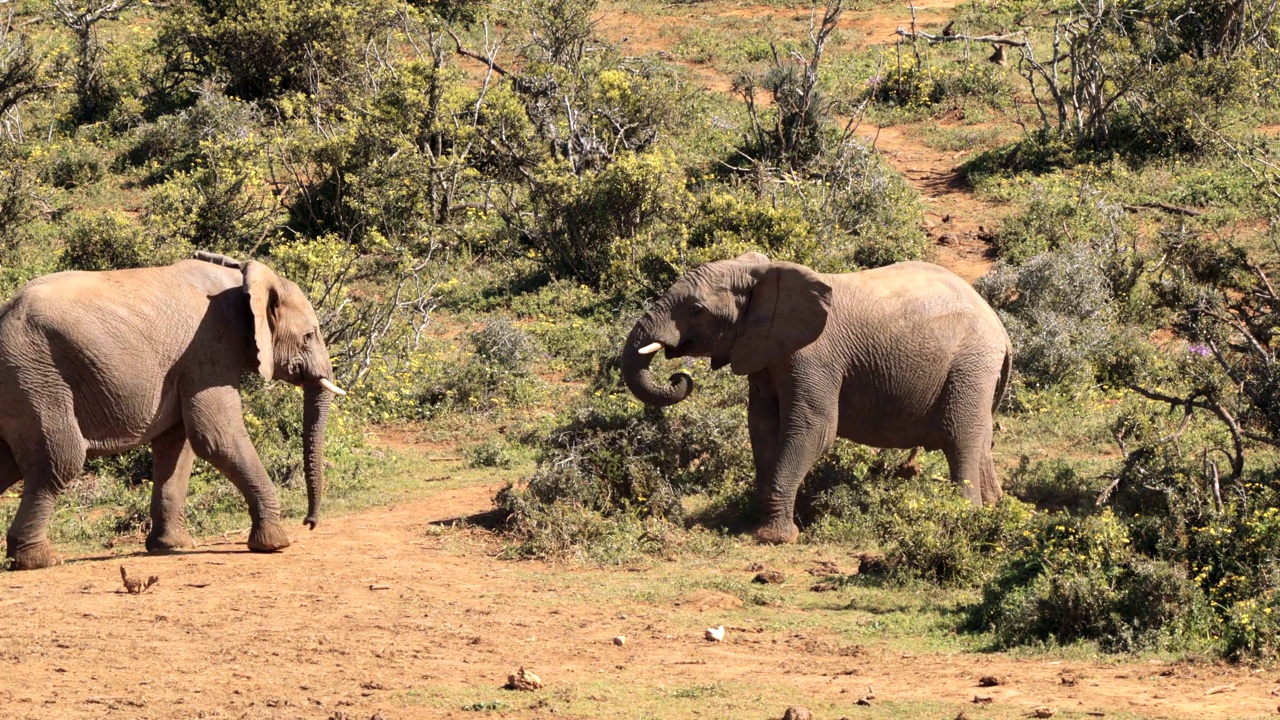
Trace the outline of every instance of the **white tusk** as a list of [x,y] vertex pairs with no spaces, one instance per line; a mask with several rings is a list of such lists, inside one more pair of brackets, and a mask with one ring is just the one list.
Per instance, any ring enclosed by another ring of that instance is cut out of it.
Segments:
[[337,395],[342,396],[347,395],[347,391],[342,389],[326,378],[320,378],[318,381],[320,385],[329,391]]
[[662,343],[654,342],[638,350],[639,354],[647,355],[655,353],[663,347]]

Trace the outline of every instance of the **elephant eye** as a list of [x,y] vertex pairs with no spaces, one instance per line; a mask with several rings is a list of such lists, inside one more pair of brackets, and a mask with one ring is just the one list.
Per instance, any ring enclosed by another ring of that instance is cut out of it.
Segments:
[[692,317],[696,317],[700,315],[704,312],[705,308],[703,304],[699,303],[695,303],[689,307],[688,313]]
[[311,344],[314,340],[316,335],[315,331],[309,331],[304,334],[303,339],[305,344]]

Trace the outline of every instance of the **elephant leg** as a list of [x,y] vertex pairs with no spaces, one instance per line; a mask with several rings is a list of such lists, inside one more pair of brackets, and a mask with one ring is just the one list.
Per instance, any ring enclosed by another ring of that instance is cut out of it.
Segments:
[[8,530],[6,555],[12,560],[11,568],[15,570],[39,569],[57,564],[62,560],[48,540],[48,525],[56,504],[57,495],[80,474],[86,458],[86,446],[75,424],[37,430],[39,435],[30,446],[38,449],[29,456],[25,452],[19,460],[25,482],[21,501],[14,519]]
[[985,372],[975,365],[962,373],[953,373],[948,380],[948,401],[944,409],[945,427],[950,429],[950,436],[943,445],[952,480],[961,485],[965,494],[975,506],[997,503],[1002,494],[992,457],[994,422],[992,416],[993,398],[1000,375],[1000,369],[998,365]]
[[995,503],[1000,499],[1002,492],[995,470],[992,455],[992,430],[990,417],[986,422],[972,429],[968,435],[944,448],[952,480],[961,486],[967,498],[976,506]]
[[833,445],[836,435],[837,411],[834,392],[825,398],[803,398],[789,402],[783,396],[780,406],[780,433],[772,486],[766,489],[763,499],[763,523],[754,535],[759,542],[775,544],[796,542],[800,533],[794,521],[795,499],[801,483],[818,458]]
[[14,485],[22,479],[22,473],[8,445],[2,440],[0,440],[0,494],[2,494],[10,487]]
[[777,462],[780,425],[780,404],[769,373],[767,369],[749,377],[748,427],[756,475],[757,506],[763,511],[767,506],[770,492],[775,483],[774,474]]
[[153,466],[153,485],[150,511],[152,522],[152,527],[146,539],[146,549],[152,553],[162,553],[194,547],[195,543],[185,526],[185,505],[192,467],[195,455],[182,425],[178,425],[152,440]]
[[290,542],[280,520],[280,505],[277,493],[267,474],[243,424],[242,411],[238,390],[233,387],[222,386],[203,389],[190,398],[184,409],[184,421],[191,446],[195,454],[211,463],[235,485],[247,502],[252,524],[248,542],[249,549],[258,552],[273,552],[289,546]]

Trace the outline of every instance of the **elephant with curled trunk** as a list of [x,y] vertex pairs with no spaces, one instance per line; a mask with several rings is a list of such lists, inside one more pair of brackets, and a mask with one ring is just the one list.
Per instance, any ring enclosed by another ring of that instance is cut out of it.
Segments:
[[81,472],[86,458],[116,454],[149,443],[154,457],[151,527],[145,546],[153,553],[194,546],[185,524],[185,498],[194,457],[202,457],[227,476],[245,497],[252,521],[247,547],[260,552],[278,551],[291,544],[281,523],[279,499],[244,426],[239,389],[242,376],[247,370],[304,387],[304,468],[309,500],[306,524],[315,527],[323,484],[323,442],[330,405],[337,386],[315,312],[296,283],[281,278],[264,264],[199,253],[198,258],[160,267],[102,272],[61,272],[28,282],[0,311],[0,492],[24,479],[20,506],[7,534],[7,553],[14,569],[38,569],[60,561],[46,535],[56,497]]
[[679,372],[666,383],[656,382],[649,367],[654,353],[663,349],[667,358],[709,357],[713,370],[726,366],[749,379],[748,423],[757,479],[757,499],[762,520],[755,537],[762,542],[795,542],[794,504],[798,488],[817,458],[840,437],[876,447],[941,449],[946,455],[952,479],[961,484],[974,504],[997,502],[1002,493],[992,461],[993,413],[1006,389],[1011,367],[1011,343],[997,315],[965,281],[941,267],[923,262],[908,262],[849,274],[819,274],[802,265],[771,261],[756,252],[735,259],[708,263],[680,278],[635,325],[622,352],[623,377],[633,395],[649,405],[665,406],[681,401],[693,391],[692,378]]

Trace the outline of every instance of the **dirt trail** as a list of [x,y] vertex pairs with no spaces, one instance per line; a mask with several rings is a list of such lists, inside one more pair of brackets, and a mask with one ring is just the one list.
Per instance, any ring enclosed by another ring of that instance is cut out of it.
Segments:
[[935,246],[935,261],[971,282],[987,272],[994,263],[991,242],[994,230],[1008,209],[997,204],[978,199],[957,168],[968,152],[940,151],[927,146],[911,135],[911,128],[889,126],[867,130],[863,132],[890,165],[897,169],[918,192],[924,204],[925,227]]
[[[642,689],[763,681],[795,688],[800,701],[849,705],[870,685],[881,701],[921,699],[966,704],[978,693],[993,696],[994,709],[1026,709],[1045,704],[1066,710],[1219,719],[1275,713],[1275,673],[1252,673],[1244,669],[1162,664],[1103,665],[967,655],[911,655],[875,647],[850,657],[818,636],[800,640],[789,632],[731,632],[727,642],[713,645],[673,616],[674,608],[637,601],[589,602],[556,574],[532,563],[496,560],[482,531],[429,524],[490,510],[493,485],[442,492],[432,499],[325,521],[315,532],[293,531],[294,546],[275,556],[246,553],[239,538],[215,541],[182,556],[84,557],[53,569],[0,576],[0,715],[6,718],[372,718],[476,717],[460,710],[459,694],[477,690],[508,701],[503,717],[550,717],[567,694],[603,684]],[[497,690],[508,674],[523,664],[542,675],[550,689],[534,696]],[[591,584],[644,583],[644,572],[573,569]],[[159,583],[141,596],[120,593],[119,565],[135,576],[159,576]],[[1009,684],[985,690],[976,687],[979,675],[1007,676]],[[618,634],[630,637],[624,649],[609,642]],[[706,621],[724,621],[729,613],[710,611]],[[1205,691],[1226,685],[1232,690],[1209,696]]]
[[[863,134],[873,141],[886,159],[919,192],[925,204],[925,227],[935,246],[934,260],[971,282],[988,271],[994,263],[990,246],[991,232],[1006,211],[1001,206],[977,199],[957,169],[966,153],[936,150],[925,145],[918,136],[918,126],[898,125],[880,128],[864,128]],[[654,17],[619,4],[606,4],[595,29],[630,54],[657,54],[671,61],[677,45],[688,32],[702,25],[731,18],[762,23],[761,27],[780,27],[792,32],[803,32],[811,20],[809,9],[758,5],[711,4],[694,6],[693,11]],[[895,30],[912,26],[911,4],[903,1],[865,11],[847,11],[840,27],[856,41],[870,45],[892,44],[897,38]],[[962,0],[937,0],[916,3],[916,20],[919,27],[933,27],[947,22],[951,10]],[[684,62],[696,83],[713,92],[730,92],[730,78],[706,63]],[[929,119],[921,124],[952,125],[953,120]]]

